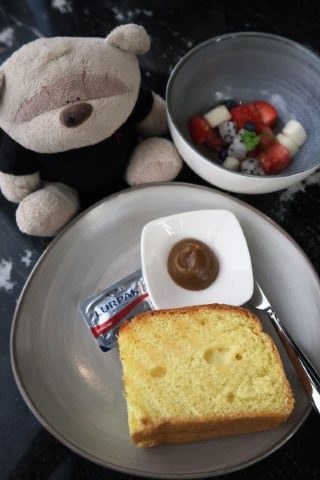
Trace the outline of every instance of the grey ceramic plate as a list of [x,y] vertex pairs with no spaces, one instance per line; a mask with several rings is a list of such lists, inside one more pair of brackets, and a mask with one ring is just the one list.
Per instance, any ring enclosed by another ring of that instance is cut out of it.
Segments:
[[[296,400],[296,407],[290,419],[276,430],[185,445],[162,446],[151,449],[138,449],[132,444],[128,433],[126,409],[121,378],[121,368],[117,348],[105,354],[100,351],[78,311],[78,303],[96,291],[132,272],[140,266],[139,242],[141,230],[146,223],[156,218],[184,211],[211,208],[229,209],[238,217],[246,236],[252,257],[255,274],[290,332],[320,370],[320,358],[317,354],[320,341],[320,289],[318,277],[302,251],[279,227],[257,211],[233,198],[210,189],[183,184],[171,183],[127,190],[105,200],[79,217],[50,245],[37,264],[24,290],[16,311],[12,332],[12,363],[17,383],[25,400],[40,422],[64,444],[89,459],[107,467],[133,474],[158,478],[196,478],[226,473],[253,463],[269,454],[285,442],[299,428],[309,411],[308,402],[282,349],[281,353]],[[275,336],[266,321],[265,328]]]

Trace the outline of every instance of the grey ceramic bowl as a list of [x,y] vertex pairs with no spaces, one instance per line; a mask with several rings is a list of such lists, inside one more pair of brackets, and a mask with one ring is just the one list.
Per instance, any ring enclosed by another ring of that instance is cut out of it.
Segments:
[[[263,193],[283,189],[306,177],[320,166],[320,57],[311,51],[297,43],[282,37],[263,33],[245,32],[225,35],[211,39],[194,48],[177,64],[170,77],[167,88],[167,105],[170,130],[174,141],[180,153],[186,162],[198,175],[212,184],[227,190],[244,193]],[[286,170],[277,175],[259,176],[252,176],[229,170],[210,160],[207,152],[201,151],[193,144],[188,131],[188,121],[193,116],[205,113],[219,100],[233,98],[243,101],[265,99],[276,107],[279,114],[280,122],[285,123],[290,119],[295,118],[303,124],[308,134],[307,140]]]

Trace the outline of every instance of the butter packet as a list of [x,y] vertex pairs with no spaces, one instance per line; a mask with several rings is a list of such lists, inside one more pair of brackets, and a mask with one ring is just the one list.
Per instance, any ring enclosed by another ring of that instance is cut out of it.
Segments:
[[153,309],[152,303],[146,288],[141,269],[140,269],[101,291],[93,295],[79,304],[79,309],[91,332],[95,338],[101,350],[106,352],[112,349],[117,343],[117,334],[121,325],[132,318],[136,315]]

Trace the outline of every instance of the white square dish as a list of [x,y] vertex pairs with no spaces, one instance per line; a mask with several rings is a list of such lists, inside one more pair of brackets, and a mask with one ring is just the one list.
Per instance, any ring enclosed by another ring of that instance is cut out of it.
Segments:
[[[226,210],[211,209],[192,211],[160,218],[150,222],[143,227],[141,238],[141,257],[143,274],[148,291],[155,308],[170,308],[201,304],[222,303],[238,306],[243,304],[251,298],[253,291],[253,275],[250,255],[246,240],[239,222],[234,214]],[[213,252],[217,258],[219,265],[219,272],[213,283],[203,290],[194,291],[180,287],[170,276],[167,265],[169,253],[174,245],[185,238],[190,238],[199,240],[207,245]]]

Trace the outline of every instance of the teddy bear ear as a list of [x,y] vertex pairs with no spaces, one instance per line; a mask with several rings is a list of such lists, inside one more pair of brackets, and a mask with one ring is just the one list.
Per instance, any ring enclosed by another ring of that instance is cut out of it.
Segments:
[[141,26],[134,24],[127,24],[115,28],[106,38],[106,42],[124,51],[129,52],[135,54],[141,54],[145,53],[149,50],[150,46],[150,38],[145,29]]
[[0,91],[4,85],[5,79],[5,75],[3,69],[2,70],[0,66]]

